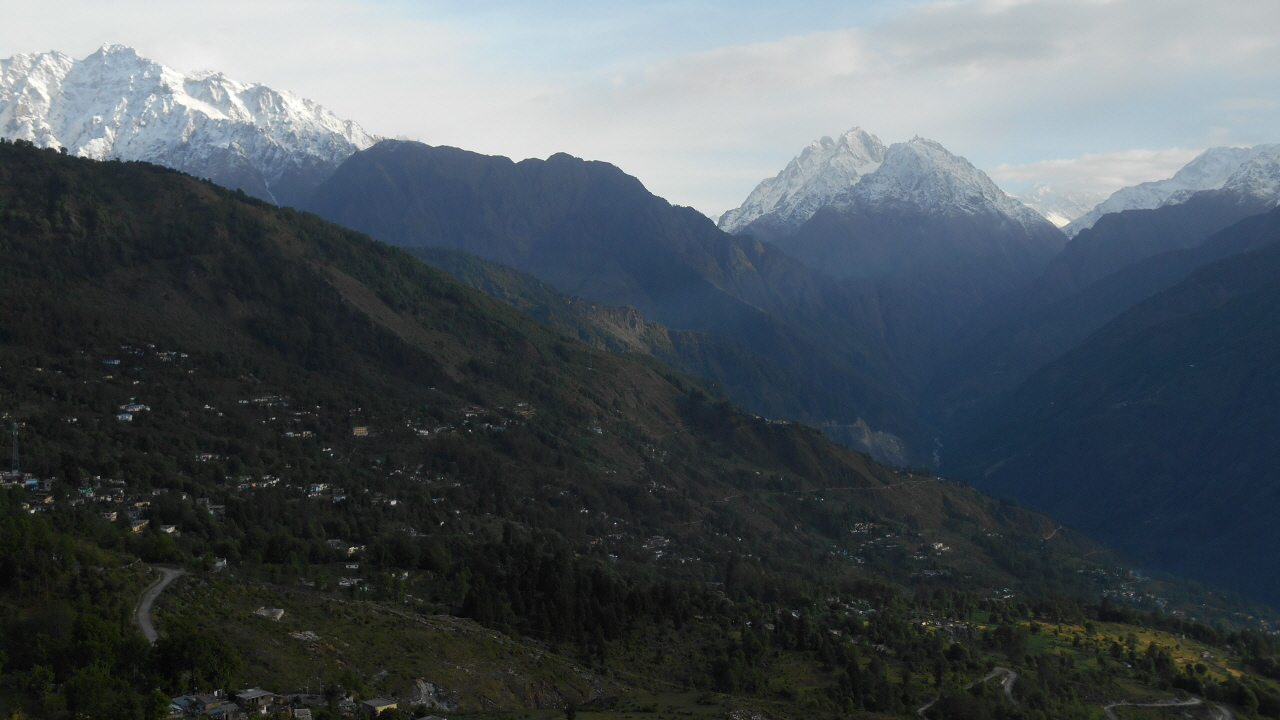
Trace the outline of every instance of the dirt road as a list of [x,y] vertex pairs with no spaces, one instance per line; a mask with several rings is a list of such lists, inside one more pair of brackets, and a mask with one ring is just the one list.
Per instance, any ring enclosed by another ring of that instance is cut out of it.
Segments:
[[151,610],[155,601],[167,586],[186,572],[179,568],[158,566],[151,567],[162,574],[145,592],[135,611],[135,619],[148,642],[154,644],[158,638],[158,634],[151,620]]
[[[1018,704],[1012,695],[1013,686],[1019,677],[1018,673],[1003,667],[998,667],[982,679],[969,684],[964,688],[968,690],[1001,675],[1005,676],[1001,686],[1008,700],[1016,706]],[[917,709],[918,716],[924,720],[928,720],[925,712],[938,702],[940,697],[935,699]]]

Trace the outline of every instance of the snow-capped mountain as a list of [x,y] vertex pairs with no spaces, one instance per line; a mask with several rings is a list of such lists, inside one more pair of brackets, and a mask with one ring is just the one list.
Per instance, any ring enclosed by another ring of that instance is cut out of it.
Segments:
[[[904,345],[927,355],[932,344],[952,335],[979,306],[1034,278],[1067,241],[1064,235],[1041,215],[1001,190],[985,173],[933,140],[918,138],[886,147],[879,166],[846,183],[792,232],[764,238],[813,269],[863,287],[874,287]],[[740,230],[756,236],[764,216]],[[772,212],[781,217],[790,208],[784,200]]]
[[875,171],[884,159],[886,149],[879,139],[856,126],[834,139],[827,137],[814,141],[776,176],[762,181],[752,192],[740,207],[726,212],[719,217],[718,224],[721,229],[736,234],[756,222],[756,231],[765,230],[767,235],[789,234],[810,218],[819,209],[867,174]]
[[740,207],[722,214],[717,222],[721,229],[736,234],[748,232],[772,241],[793,234],[824,206],[843,212],[890,207],[901,209],[908,207],[924,213],[997,213],[1028,227],[1044,223],[1045,218],[999,188],[989,177],[962,157],[956,156],[934,141],[919,138],[885,147],[878,138],[856,127],[835,139],[824,137],[810,145],[775,177],[761,181]]
[[1070,238],[1095,224],[1103,215],[1137,209],[1150,209],[1181,203],[1197,192],[1222,189],[1261,199],[1280,200],[1280,145],[1261,145],[1250,148],[1219,147],[1206,150],[1168,179],[1144,183],[1119,190],[1089,212],[1072,221],[1063,230]]
[[1273,203],[1280,202],[1280,145],[1272,144],[1252,147],[1238,169],[1223,184],[1221,189],[1269,201]]
[[1048,183],[1036,183],[1025,193],[1014,197],[1043,216],[1047,220],[1061,229],[1077,218],[1084,215],[1106,199],[1105,194],[1089,191],[1077,191],[1061,190]]
[[880,166],[833,198],[829,204],[835,209],[846,212],[889,208],[900,209],[906,208],[929,213],[958,213],[970,215],[998,212],[1026,227],[1042,225],[1046,222],[1041,215],[1003,191],[983,172],[963,158],[952,154],[937,142],[917,137],[906,143],[895,143],[888,148]]
[[57,52],[16,56],[0,61],[0,137],[28,140],[42,147],[64,148],[72,154],[97,159],[142,160],[175,168],[279,204],[298,204],[348,156],[375,143],[377,139],[352,121],[345,121],[310,100],[260,85],[235,81],[219,73],[205,72],[186,75],[140,56],[131,48],[108,44],[81,61]]

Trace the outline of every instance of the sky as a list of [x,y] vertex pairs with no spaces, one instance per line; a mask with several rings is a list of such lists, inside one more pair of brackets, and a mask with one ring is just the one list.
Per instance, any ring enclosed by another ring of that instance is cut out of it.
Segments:
[[1206,147],[1280,142],[1280,3],[1275,0],[865,0],[786,2],[758,0],[547,0],[535,3],[511,0],[0,0],[0,56],[57,50],[82,59],[107,42],[132,46],[142,55],[182,71],[209,69],[311,98],[374,133],[523,159],[561,152],[614,163],[671,201],[715,215],[738,205],[761,179],[774,175],[812,140],[860,126],[889,143],[928,136],[985,170],[1005,189],[1017,193],[1040,181],[1066,191],[1110,192],[1123,186],[1169,176]]

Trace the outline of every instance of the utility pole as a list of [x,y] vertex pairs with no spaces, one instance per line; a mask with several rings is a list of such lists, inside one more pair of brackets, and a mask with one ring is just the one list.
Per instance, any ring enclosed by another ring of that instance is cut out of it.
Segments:
[[18,441],[18,425],[15,420],[12,424],[12,453],[11,474],[16,477],[20,474],[19,452]]

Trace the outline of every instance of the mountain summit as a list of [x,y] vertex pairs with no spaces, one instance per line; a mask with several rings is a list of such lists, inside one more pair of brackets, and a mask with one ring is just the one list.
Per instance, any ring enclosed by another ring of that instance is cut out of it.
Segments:
[[[985,173],[936,142],[920,137],[884,148],[883,153],[856,155],[854,139],[865,138],[882,147],[875,138],[855,129],[836,142],[819,141],[802,153],[777,177],[762,183],[740,209],[723,217],[721,228],[736,227],[735,234],[762,237],[809,267],[860,286],[873,288],[888,336],[895,339],[897,353],[923,377],[933,371],[927,365],[941,354],[943,344],[980,306],[1035,278],[1066,242],[1064,235],[1041,215],[1001,190]],[[743,223],[755,212],[756,219]]]
[[297,205],[347,157],[377,140],[352,121],[345,121],[310,100],[258,84],[242,83],[210,71],[186,75],[138,55],[133,49],[118,45],[106,45],[82,61],[57,52],[29,55],[20,54],[0,62],[0,136],[30,141],[41,147],[65,148],[70,154],[96,159],[140,160],[165,165],[278,204]]
[[891,205],[912,205],[923,212],[956,209],[965,214],[996,211],[1027,227],[1040,224],[1042,217],[999,189],[984,173],[963,158],[953,155],[938,143],[919,137],[887,147],[876,137],[856,127],[834,139],[827,136],[815,141],[774,177],[761,181],[740,207],[722,214],[718,223],[721,229],[734,234],[750,234],[770,241],[793,234],[822,208],[830,206],[840,210]]
[[750,233],[768,237],[789,234],[797,229],[819,209],[860,180],[864,175],[875,171],[884,160],[886,149],[880,139],[856,127],[835,138],[825,137],[813,142],[775,177],[762,180],[739,208],[724,213],[719,219],[718,226],[727,232],[738,234],[750,228]]
[[888,148],[880,166],[834,198],[831,204],[842,212],[862,211],[892,208],[971,215],[999,213],[1026,228],[1037,227],[1047,223],[1043,217],[1000,189],[988,176],[964,158],[951,153],[935,141],[916,137],[906,143],[895,143]]

